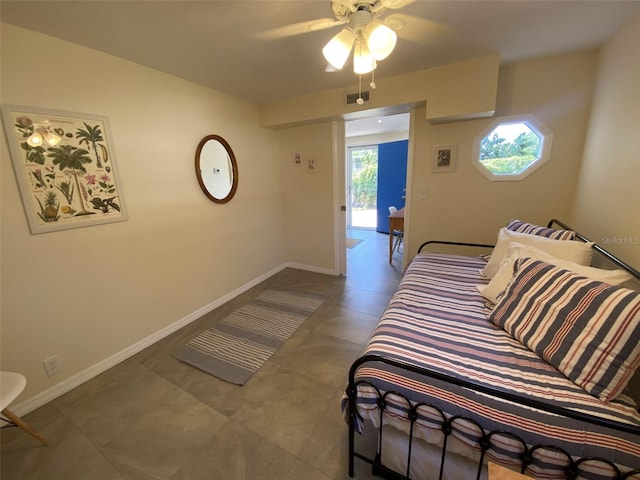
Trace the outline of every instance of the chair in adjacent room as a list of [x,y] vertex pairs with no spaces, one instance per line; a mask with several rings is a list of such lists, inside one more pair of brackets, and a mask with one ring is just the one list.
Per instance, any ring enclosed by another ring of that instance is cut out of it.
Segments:
[[0,374],[0,413],[2,417],[2,421],[6,423],[2,428],[13,426],[19,427],[47,447],[48,443],[44,436],[43,436],[19,417],[10,411],[8,407],[18,396],[24,389],[26,385],[26,378],[22,375],[17,373],[1,371]]
[[[389,232],[389,234],[394,236],[395,240],[393,246],[392,253],[399,249],[400,243],[402,242],[403,236],[403,231],[397,230],[392,231],[394,232]],[[389,211],[390,216],[396,212],[397,212],[397,208],[394,206],[390,206],[388,207]]]

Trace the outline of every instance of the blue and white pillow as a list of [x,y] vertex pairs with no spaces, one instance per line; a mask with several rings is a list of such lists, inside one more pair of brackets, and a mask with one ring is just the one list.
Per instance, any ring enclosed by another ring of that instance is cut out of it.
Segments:
[[575,232],[570,230],[555,229],[536,225],[518,220],[515,219],[508,222],[507,229],[517,232],[541,236],[557,240],[575,240]]
[[617,397],[623,390],[640,364],[640,292],[589,279],[539,260],[528,258],[519,258],[514,264],[514,276],[490,314],[489,319],[551,364],[580,387],[604,401],[609,401]]

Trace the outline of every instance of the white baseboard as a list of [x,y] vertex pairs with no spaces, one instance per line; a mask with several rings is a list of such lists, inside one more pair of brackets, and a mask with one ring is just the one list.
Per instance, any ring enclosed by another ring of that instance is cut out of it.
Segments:
[[286,263],[284,268],[290,268],[318,273],[337,276],[340,272],[334,268],[333,269],[295,263]]
[[11,409],[17,416],[22,416],[44,405],[129,358],[215,309],[286,268],[293,268],[321,273],[333,274],[327,269],[320,269],[310,266],[286,263],[275,268],[222,297],[199,309],[115,354],[64,380],[50,388],[15,405]]

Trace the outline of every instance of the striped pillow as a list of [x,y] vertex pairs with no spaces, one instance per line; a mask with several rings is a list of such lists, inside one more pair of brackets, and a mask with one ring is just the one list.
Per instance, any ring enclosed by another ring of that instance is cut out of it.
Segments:
[[507,229],[517,232],[541,236],[557,240],[575,240],[575,232],[570,230],[561,230],[539,226],[513,219],[507,223]]
[[539,260],[520,258],[514,263],[514,276],[489,316],[490,320],[525,345],[587,392],[605,401],[611,400],[621,393],[640,364],[640,292],[595,281]]

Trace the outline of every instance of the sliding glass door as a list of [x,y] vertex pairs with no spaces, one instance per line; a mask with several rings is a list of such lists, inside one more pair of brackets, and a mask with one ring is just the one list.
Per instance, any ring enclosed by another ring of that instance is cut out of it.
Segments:
[[375,229],[377,221],[376,216],[378,172],[378,145],[364,145],[348,147],[348,185],[347,198],[348,228],[360,228]]

